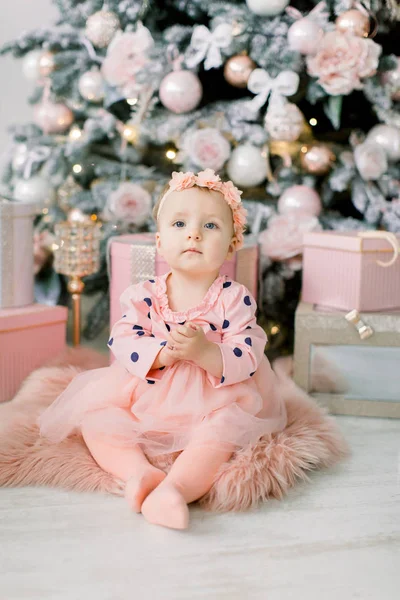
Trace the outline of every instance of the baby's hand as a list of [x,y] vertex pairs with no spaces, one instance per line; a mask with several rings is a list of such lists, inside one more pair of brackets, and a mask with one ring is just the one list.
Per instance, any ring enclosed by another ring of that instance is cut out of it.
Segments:
[[200,359],[210,343],[207,339],[202,328],[194,323],[189,322],[184,325],[179,325],[168,337],[168,343],[167,347],[172,355],[178,359],[182,359],[191,360],[195,362]]
[[166,346],[161,350],[160,355],[160,360],[163,366],[169,367],[179,360],[179,358],[173,354],[173,352]]

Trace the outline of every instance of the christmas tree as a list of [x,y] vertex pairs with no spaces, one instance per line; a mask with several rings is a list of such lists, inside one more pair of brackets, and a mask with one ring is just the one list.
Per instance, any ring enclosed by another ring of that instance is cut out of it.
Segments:
[[67,218],[101,220],[103,236],[100,272],[86,278],[86,293],[101,291],[102,295],[89,317],[83,334],[92,339],[108,320],[109,303],[106,242],[113,236],[129,232],[154,231],[151,209],[173,170],[199,170],[210,167],[242,188],[249,221],[248,232],[259,238],[261,254],[260,318],[269,329],[271,350],[291,350],[294,311],[299,299],[301,280],[301,241],[303,232],[321,229],[357,230],[382,228],[392,232],[400,232],[400,60],[395,54],[399,31],[400,9],[396,0],[329,0],[318,2],[302,0],[135,0],[53,0],[60,10],[60,21],[50,29],[35,30],[4,46],[1,51],[21,58],[24,75],[37,83],[33,97],[33,123],[12,127],[13,150],[2,174],[2,193],[15,199],[42,203],[36,223],[37,292],[62,303],[62,281],[52,268],[53,225]]

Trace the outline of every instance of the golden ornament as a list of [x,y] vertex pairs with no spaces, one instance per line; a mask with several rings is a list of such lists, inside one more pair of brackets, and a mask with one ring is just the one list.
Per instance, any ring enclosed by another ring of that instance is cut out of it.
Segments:
[[256,64],[248,55],[235,55],[228,59],[224,67],[224,76],[227,82],[231,85],[238,88],[246,88],[248,80],[252,71],[256,68]]
[[54,54],[49,51],[45,51],[40,54],[39,60],[39,71],[42,76],[45,77],[51,74],[55,69],[55,65]]
[[132,144],[133,144],[137,141],[139,133],[138,128],[138,126],[129,124],[125,124],[122,131],[122,137],[128,142]]
[[370,20],[368,15],[356,9],[352,9],[345,12],[338,16],[335,22],[336,26],[336,29],[342,33],[346,33],[361,37],[368,37],[370,30]]

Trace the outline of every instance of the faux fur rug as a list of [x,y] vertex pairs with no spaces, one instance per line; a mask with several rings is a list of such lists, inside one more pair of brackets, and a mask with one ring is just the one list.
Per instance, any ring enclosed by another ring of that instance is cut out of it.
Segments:
[[[69,349],[65,354],[52,363],[32,373],[25,381],[13,400],[0,405],[0,486],[48,485],[81,491],[99,491],[122,495],[121,484],[110,475],[101,470],[90,455],[80,435],[73,435],[56,446],[38,436],[37,417],[61,392],[79,371],[107,365],[107,357],[86,349]],[[331,466],[348,454],[348,448],[334,420],[309,397],[296,387],[290,378],[290,359],[281,359],[273,365],[280,380],[288,411],[288,424],[283,432],[262,438],[255,446],[238,451],[220,470],[209,493],[200,500],[205,509],[216,511],[236,511],[248,509],[269,498],[280,498],[299,480],[307,480],[310,471]],[[153,463],[167,472],[176,456],[160,457]]]

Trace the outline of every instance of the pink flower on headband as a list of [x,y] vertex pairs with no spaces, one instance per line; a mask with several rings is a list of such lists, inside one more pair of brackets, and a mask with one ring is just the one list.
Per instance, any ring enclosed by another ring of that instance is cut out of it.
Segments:
[[222,189],[221,191],[228,203],[232,208],[236,208],[237,205],[241,203],[241,197],[242,192],[235,187],[231,180],[226,182],[222,183]]
[[175,190],[180,191],[194,186],[196,182],[195,179],[195,175],[191,172],[181,173],[183,172],[173,172],[171,180],[169,185],[171,190]]
[[196,184],[201,187],[206,187],[212,190],[220,191],[222,183],[219,176],[210,168],[208,168],[203,171],[199,172],[196,178]]

